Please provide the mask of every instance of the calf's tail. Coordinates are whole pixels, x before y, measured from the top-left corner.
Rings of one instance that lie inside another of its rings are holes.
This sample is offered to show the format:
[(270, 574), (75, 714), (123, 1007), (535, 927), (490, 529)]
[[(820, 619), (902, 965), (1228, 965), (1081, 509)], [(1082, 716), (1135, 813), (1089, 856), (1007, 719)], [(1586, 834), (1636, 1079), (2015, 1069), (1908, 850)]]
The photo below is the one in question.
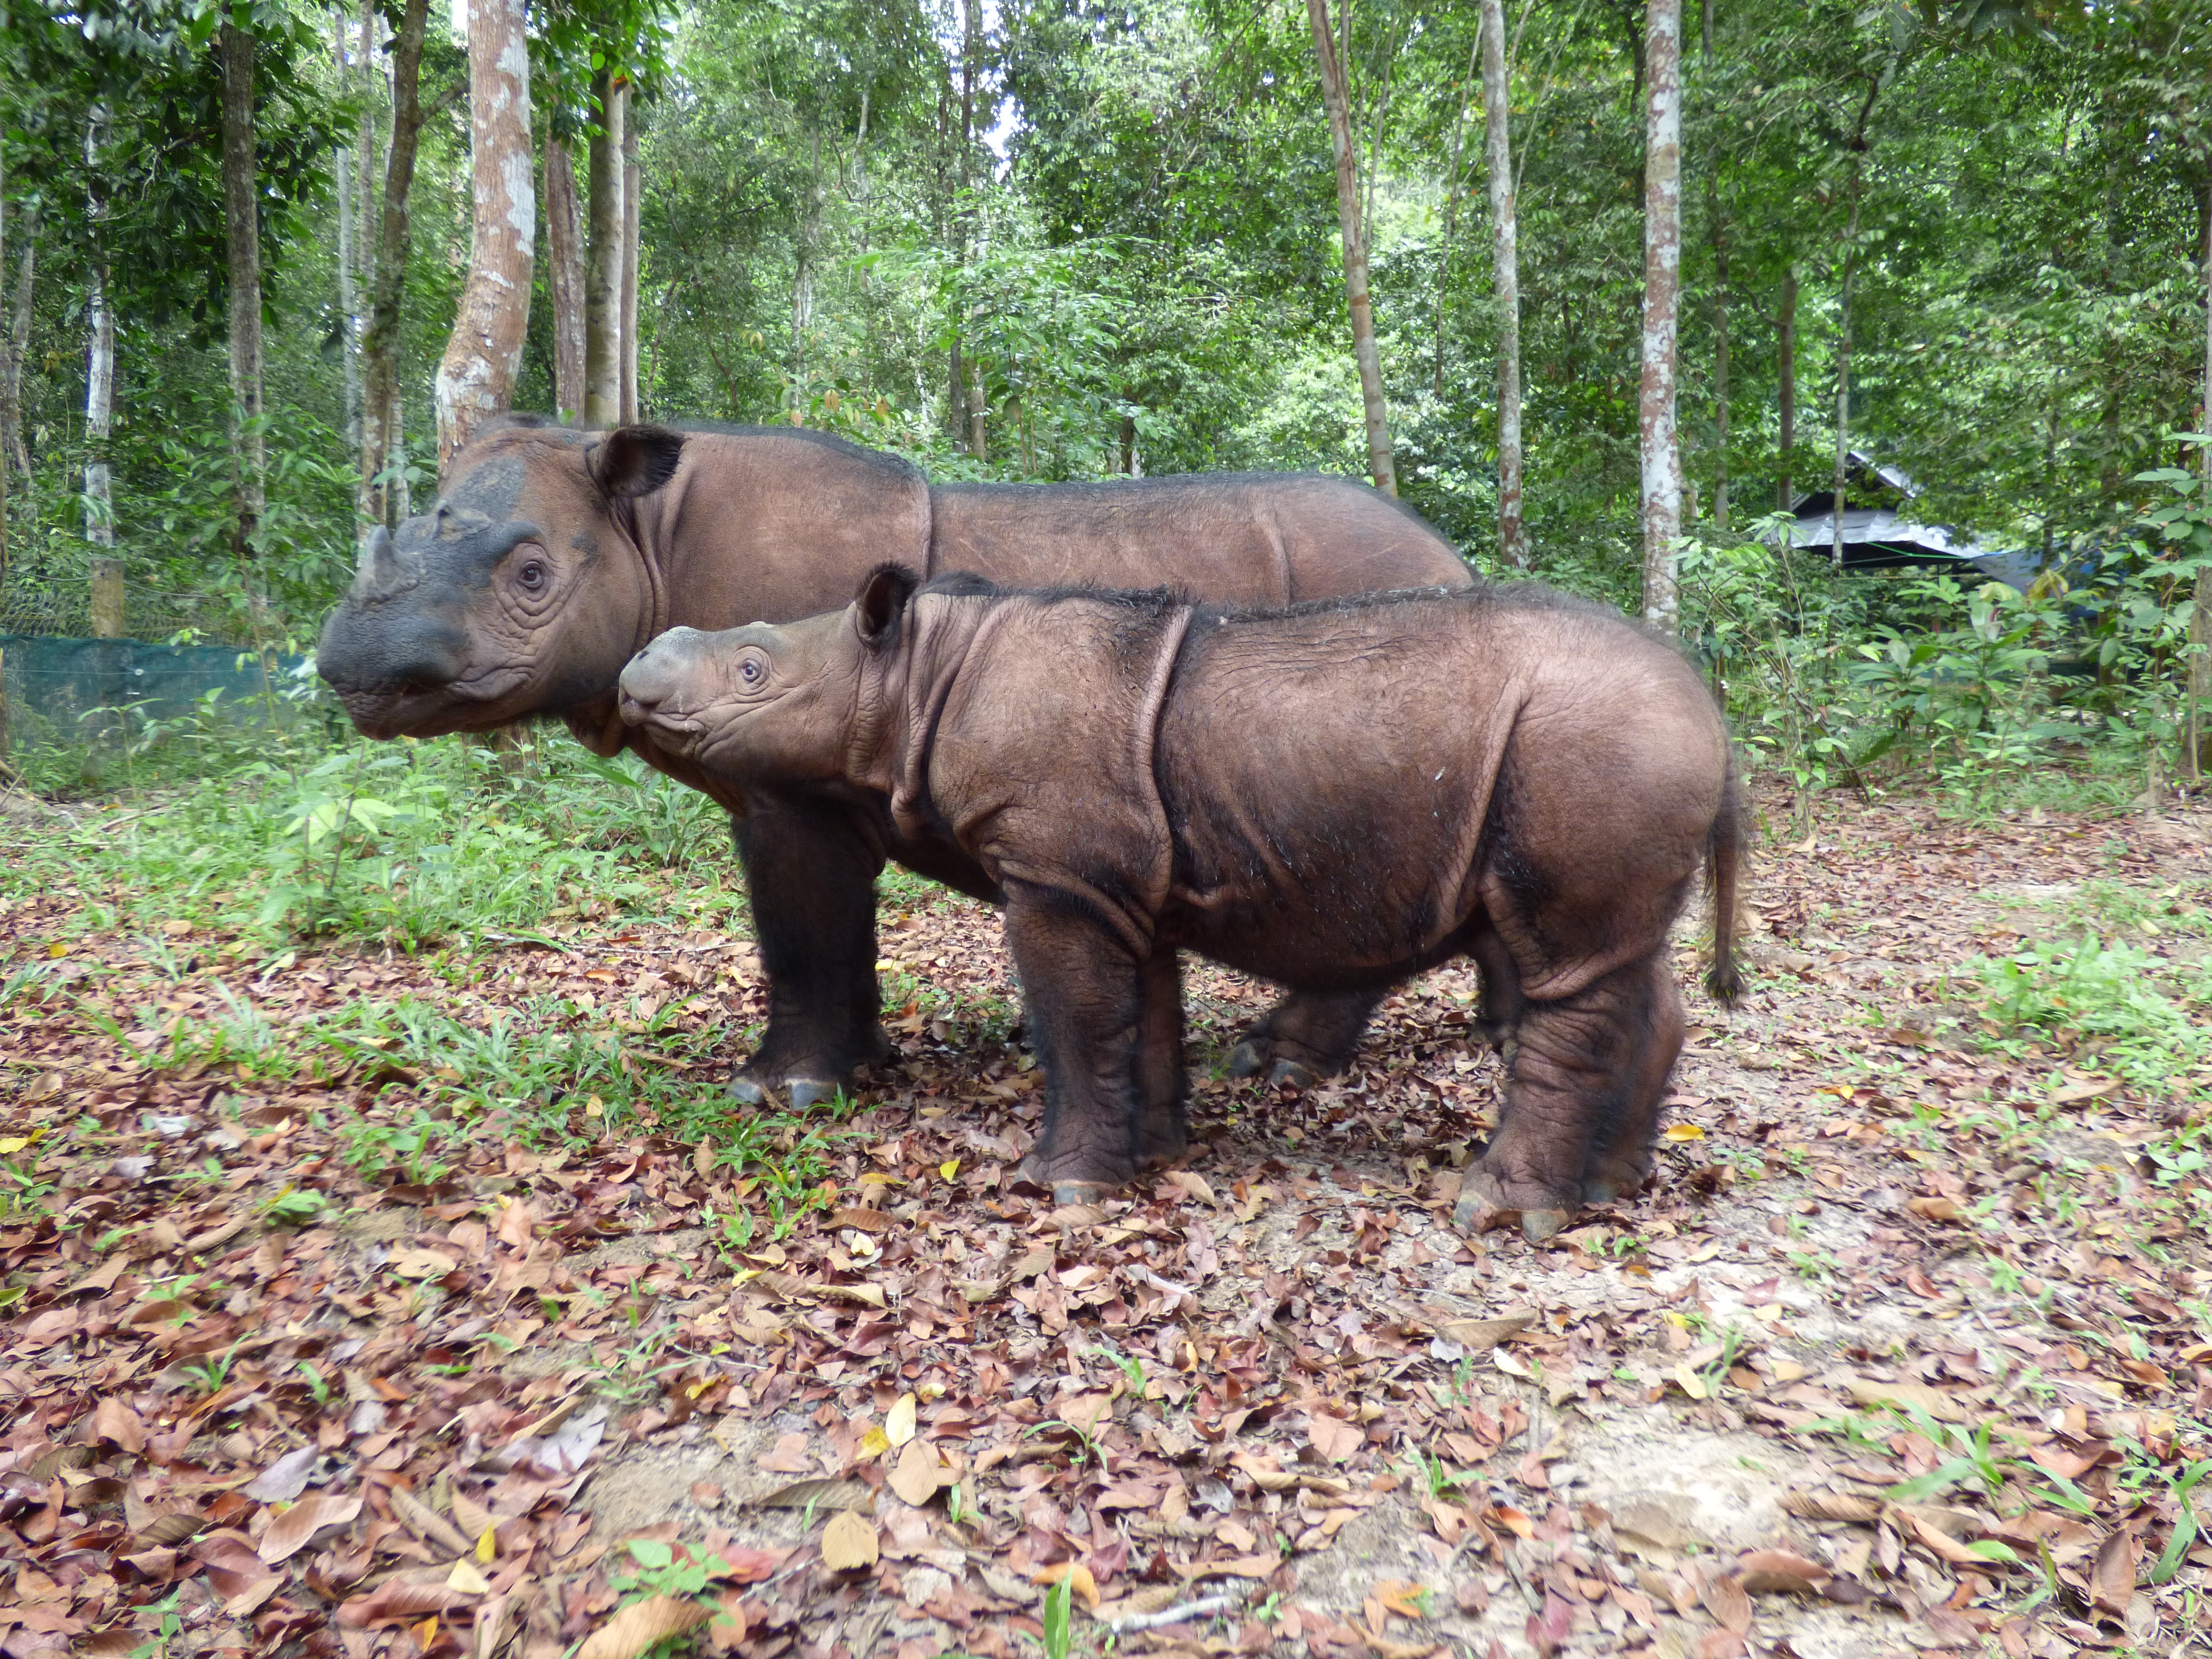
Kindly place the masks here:
[(1705, 981), (1708, 993), (1724, 1005), (1732, 1005), (1741, 997), (1745, 986), (1735, 960), (1735, 938), (1738, 924), (1738, 882), (1745, 851), (1745, 809), (1738, 772), (1733, 755), (1729, 759), (1721, 803), (1709, 833), (1706, 854), (1706, 878), (1714, 930), (1712, 963)]

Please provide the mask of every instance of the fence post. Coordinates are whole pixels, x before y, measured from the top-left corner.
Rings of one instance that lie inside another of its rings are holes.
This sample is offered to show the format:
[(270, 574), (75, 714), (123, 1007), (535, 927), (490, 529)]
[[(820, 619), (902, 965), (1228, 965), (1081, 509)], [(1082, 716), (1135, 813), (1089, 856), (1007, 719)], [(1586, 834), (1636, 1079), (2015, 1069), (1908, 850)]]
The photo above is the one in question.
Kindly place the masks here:
[(119, 638), (125, 636), (125, 584), (122, 561), (112, 557), (102, 557), (93, 560), (90, 580), (89, 608), (92, 634), (96, 638)]

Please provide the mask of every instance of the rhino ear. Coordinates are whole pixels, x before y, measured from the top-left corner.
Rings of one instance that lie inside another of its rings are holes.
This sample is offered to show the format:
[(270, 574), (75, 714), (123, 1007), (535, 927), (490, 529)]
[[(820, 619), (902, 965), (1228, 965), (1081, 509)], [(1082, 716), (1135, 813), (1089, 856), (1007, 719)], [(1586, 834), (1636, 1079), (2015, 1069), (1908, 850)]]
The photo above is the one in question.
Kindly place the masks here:
[(872, 569), (864, 581), (855, 602), (857, 631), (864, 643), (875, 651), (887, 651), (897, 643), (908, 603), (921, 581), (917, 574), (898, 563), (884, 563)]
[(653, 425), (623, 427), (607, 434), (591, 453), (588, 463), (595, 484), (608, 499), (631, 499), (652, 494), (665, 486), (675, 473), (685, 437), (682, 434)]

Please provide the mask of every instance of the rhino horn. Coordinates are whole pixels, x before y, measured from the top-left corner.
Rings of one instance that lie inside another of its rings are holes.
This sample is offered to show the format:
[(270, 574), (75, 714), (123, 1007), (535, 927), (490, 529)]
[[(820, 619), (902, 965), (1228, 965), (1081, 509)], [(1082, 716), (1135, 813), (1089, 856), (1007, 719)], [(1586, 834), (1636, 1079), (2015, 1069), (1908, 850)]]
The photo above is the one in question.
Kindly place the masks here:
[(370, 600), (389, 596), (413, 586), (420, 576), (420, 556), (400, 555), (387, 528), (379, 525), (372, 531), (362, 547), (353, 589), (354, 598)]

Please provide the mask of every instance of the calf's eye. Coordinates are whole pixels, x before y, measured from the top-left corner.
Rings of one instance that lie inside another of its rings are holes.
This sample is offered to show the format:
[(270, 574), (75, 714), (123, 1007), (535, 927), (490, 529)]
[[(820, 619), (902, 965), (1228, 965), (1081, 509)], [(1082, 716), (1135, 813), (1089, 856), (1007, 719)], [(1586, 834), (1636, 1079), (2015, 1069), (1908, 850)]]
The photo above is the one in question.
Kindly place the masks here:
[(766, 679), (766, 665), (758, 655), (748, 654), (740, 660), (739, 672), (742, 682), (747, 689), (756, 689)]
[(532, 559), (525, 562), (520, 568), (517, 574), (519, 582), (528, 591), (533, 593), (542, 592), (546, 586), (549, 579), (545, 566), (539, 560)]

